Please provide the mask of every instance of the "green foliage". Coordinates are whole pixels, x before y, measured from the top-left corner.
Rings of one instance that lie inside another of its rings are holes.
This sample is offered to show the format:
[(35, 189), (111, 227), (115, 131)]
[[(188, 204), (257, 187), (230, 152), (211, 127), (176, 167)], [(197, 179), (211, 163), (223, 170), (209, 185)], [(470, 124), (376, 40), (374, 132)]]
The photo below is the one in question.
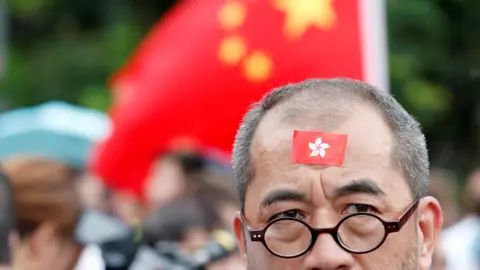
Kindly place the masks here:
[[(10, 107), (34, 105), (48, 100), (59, 99), (89, 107), (106, 110), (111, 98), (106, 85), (107, 78), (120, 67), (150, 27), (175, 0), (107, 0), (103, 1), (89, 0), (76, 1), (44, 0), (9, 0), (10, 34), (7, 69), (0, 82), (0, 110), (6, 105)], [(479, 158), (480, 140), (478, 129), (478, 104), (480, 100), (480, 50), (480, 15), (480, 0), (387, 0), (388, 10), (391, 85), (392, 91), (402, 104), (420, 120), (428, 137), (433, 160), (438, 165), (464, 171)]]
[(475, 116), (477, 111), (477, 105), (480, 100), (479, 83), (480, 73), (478, 67), (480, 56), (480, 35), (476, 29), (480, 26), (480, 16), (473, 11), (480, 9), (480, 2), (472, 0), (457, 1), (437, 0), (388, 0), (388, 7), (391, 80), (392, 91), (404, 106), (420, 120), (429, 140), (429, 146), (434, 164), (463, 172), (474, 166), (479, 156), (478, 121)]
[(155, 1), (96, 1), (92, 0), (76, 1), (44, 0), (15, 0), (8, 6), (9, 28), (10, 35), (7, 56), (7, 68), (0, 81), (0, 97), (9, 107), (30, 106), (50, 100), (62, 100), (89, 107), (106, 110), (110, 101), (110, 94), (106, 84), (109, 76), (120, 67), (158, 17), (171, 5), (173, 1), (164, 1), (160, 4)]

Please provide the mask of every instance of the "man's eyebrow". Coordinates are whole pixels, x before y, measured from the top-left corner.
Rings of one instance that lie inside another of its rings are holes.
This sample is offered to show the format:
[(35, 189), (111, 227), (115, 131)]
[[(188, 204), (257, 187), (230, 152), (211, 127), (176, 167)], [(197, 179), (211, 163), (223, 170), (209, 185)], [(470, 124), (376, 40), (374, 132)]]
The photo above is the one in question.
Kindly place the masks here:
[(307, 196), (303, 193), (294, 190), (286, 189), (277, 189), (272, 191), (271, 191), (265, 196), (260, 204), (260, 211), (265, 208), (275, 203), (283, 201), (306, 201)]
[(335, 193), (336, 197), (349, 196), (347, 195), (358, 194), (366, 194), (376, 196), (376, 197), (385, 196), (386, 194), (375, 182), (370, 179), (358, 179), (360, 180), (355, 180), (343, 186), (339, 187), (335, 189)]

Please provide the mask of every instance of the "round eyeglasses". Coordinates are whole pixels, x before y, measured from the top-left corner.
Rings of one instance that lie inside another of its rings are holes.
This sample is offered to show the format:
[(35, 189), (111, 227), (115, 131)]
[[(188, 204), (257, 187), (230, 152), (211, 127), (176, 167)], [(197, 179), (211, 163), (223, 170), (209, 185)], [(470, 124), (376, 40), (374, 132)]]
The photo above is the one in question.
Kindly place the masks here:
[[(251, 241), (262, 242), (269, 252), (276, 256), (283, 258), (295, 258), (303, 255), (309, 251), (314, 245), (319, 235), (324, 233), (330, 234), (338, 245), (346, 251), (355, 254), (363, 254), (371, 252), (379, 248), (384, 242), (389, 234), (397, 232), (403, 227), (418, 207), (419, 199), (416, 199), (397, 221), (386, 221), (376, 215), (369, 213), (356, 213), (345, 217), (333, 228), (314, 229), (302, 220), (294, 218), (280, 218), (273, 220), (267, 224), (265, 228), (261, 230), (256, 230), (248, 229), (250, 235)], [(245, 219), (242, 214), (243, 223), (246, 224)]]

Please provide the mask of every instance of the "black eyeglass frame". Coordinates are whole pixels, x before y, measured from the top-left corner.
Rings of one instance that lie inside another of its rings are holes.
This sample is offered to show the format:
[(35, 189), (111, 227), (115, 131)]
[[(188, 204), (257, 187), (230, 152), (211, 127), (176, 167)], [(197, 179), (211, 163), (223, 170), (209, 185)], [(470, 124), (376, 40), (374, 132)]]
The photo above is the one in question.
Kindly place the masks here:
[[(270, 221), (262, 230), (255, 230), (248, 228), (246, 220), (242, 213), (241, 218), (249, 233), (252, 242), (261, 242), (270, 253), (280, 258), (289, 259), (300, 257), (307, 253), (315, 244), (319, 235), (325, 233), (330, 234), (338, 245), (347, 252), (354, 254), (364, 254), (372, 252), (380, 247), (386, 240), (389, 234), (399, 232), (417, 209), (419, 204), (420, 198), (414, 199), (414, 201), (401, 216), (400, 219), (388, 221), (383, 219), (379, 216), (371, 213), (357, 213), (346, 216), (340, 220), (336, 227), (315, 229), (305, 222), (299, 219), (293, 218), (280, 218)], [(277, 222), (286, 220), (290, 220), (302, 223), (307, 228), (308, 228), (311, 234), (311, 241), (308, 247), (301, 253), (289, 256), (281, 255), (271, 250), (268, 246), (265, 240), (265, 234), (269, 227)], [(366, 251), (358, 251), (352, 250), (345, 246), (340, 239), (338, 231), (343, 222), (354, 216), (358, 216), (360, 215), (374, 217), (382, 223), (385, 229), (384, 237), (379, 243), (378, 245)]]

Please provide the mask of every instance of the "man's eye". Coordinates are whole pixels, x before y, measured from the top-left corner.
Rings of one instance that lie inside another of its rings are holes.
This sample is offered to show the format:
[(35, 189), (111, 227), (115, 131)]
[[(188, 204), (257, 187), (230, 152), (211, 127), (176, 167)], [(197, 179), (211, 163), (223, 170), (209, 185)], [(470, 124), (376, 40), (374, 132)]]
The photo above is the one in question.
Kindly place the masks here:
[(349, 215), (349, 214), (362, 213), (376, 213), (378, 212), (376, 208), (370, 205), (366, 204), (350, 204), (343, 212), (342, 214)]
[(271, 217), (269, 221), (281, 218), (290, 218), (301, 219), (305, 217), (305, 216), (298, 211), (296, 210), (289, 210), (275, 215)]

